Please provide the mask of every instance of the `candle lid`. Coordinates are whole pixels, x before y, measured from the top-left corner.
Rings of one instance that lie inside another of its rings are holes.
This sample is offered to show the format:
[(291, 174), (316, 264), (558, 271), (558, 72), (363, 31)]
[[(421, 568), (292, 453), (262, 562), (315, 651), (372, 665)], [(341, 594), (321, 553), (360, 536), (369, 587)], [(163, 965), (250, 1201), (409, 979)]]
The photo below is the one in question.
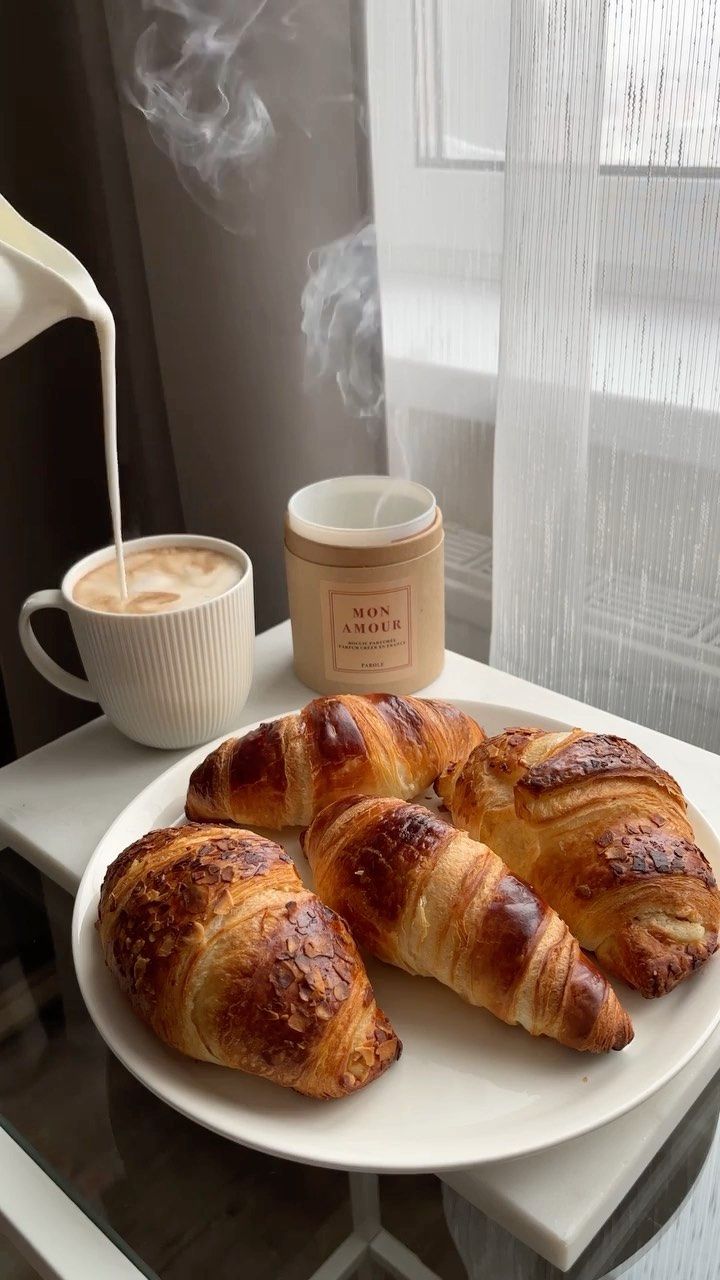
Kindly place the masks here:
[(288, 502), (287, 521), (291, 530), (306, 539), (336, 546), (356, 547), (383, 546), (414, 536), (432, 525), (436, 514), (436, 500), (431, 491), (421, 484), (407, 479), (377, 475), (336, 477), (311, 484), (296, 492)]

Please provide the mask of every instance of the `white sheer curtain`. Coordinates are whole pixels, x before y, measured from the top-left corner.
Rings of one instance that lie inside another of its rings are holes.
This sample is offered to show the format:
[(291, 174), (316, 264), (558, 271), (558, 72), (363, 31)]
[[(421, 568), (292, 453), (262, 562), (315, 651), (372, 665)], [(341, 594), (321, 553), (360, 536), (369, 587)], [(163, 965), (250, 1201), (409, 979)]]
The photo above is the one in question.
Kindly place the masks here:
[(716, 750), (720, 748), (720, 109), (720, 7), (715, 0), (517, 0), (512, 4), (498, 391), (495, 431), (491, 661), (498, 666)]

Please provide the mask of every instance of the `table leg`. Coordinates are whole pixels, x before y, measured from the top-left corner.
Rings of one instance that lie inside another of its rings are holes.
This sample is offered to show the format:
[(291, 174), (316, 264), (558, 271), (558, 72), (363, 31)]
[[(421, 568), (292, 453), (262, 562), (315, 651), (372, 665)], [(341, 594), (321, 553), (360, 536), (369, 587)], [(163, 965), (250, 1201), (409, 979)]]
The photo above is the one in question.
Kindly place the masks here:
[(350, 1277), (361, 1276), (361, 1268), (365, 1266), (369, 1251), (368, 1244), (358, 1236), (351, 1234), (333, 1252), (319, 1268), (311, 1275), (310, 1280), (350, 1280)]
[[(381, 1229), (381, 1222), (378, 1174), (369, 1173), (349, 1173), (349, 1184), (353, 1232), (369, 1245)], [(357, 1268), (357, 1280), (373, 1280), (373, 1267), (368, 1248), (366, 1255)]]
[(416, 1255), (394, 1236), (381, 1228), (370, 1247), (372, 1257), (381, 1264), (384, 1272), (400, 1280), (440, 1280), (437, 1274), (426, 1266)]
[(379, 1263), (385, 1273), (402, 1280), (440, 1280), (437, 1274), (428, 1269), (414, 1253), (382, 1227), (378, 1175), (371, 1173), (349, 1175), (351, 1209), (353, 1232), (314, 1273), (310, 1280), (346, 1280), (353, 1275), (358, 1280), (373, 1280), (375, 1274), (373, 1262)]

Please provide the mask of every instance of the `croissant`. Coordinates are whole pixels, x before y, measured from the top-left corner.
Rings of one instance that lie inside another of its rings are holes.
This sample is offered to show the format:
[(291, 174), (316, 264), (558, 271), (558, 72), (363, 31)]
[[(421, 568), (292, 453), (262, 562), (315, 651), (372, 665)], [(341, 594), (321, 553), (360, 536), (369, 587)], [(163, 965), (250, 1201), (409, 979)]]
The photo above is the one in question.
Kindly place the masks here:
[(594, 1052), (623, 1048), (633, 1037), (632, 1025), (606, 979), (586, 957), (559, 916), (488, 848), (451, 827), (427, 809), (395, 800), (355, 797), (332, 804), (319, 815), (302, 838), (320, 896), (344, 916), (358, 942), (381, 959), (415, 974), (436, 977), (472, 1004), (486, 1008), (508, 1024), (519, 1023), (534, 1035), (547, 1035), (572, 1048)]
[(321, 809), (334, 800), (351, 794), (394, 795), (408, 800), (432, 784), (437, 774), (455, 761), (465, 759), (485, 735), (470, 717), (446, 702), (376, 693), (317, 698), (301, 711), (262, 725), (239, 739), (230, 739), (210, 754), (191, 776), (186, 806), (187, 817), (196, 821), (230, 821), (270, 828), (308, 824)]
[(558, 911), (584, 948), (593, 952), (606, 970), (624, 979), (646, 997), (662, 996), (695, 970), (716, 950), (720, 920), (720, 897), (710, 865), (695, 844), (683, 794), (674, 779), (631, 743), (614, 735), (590, 734), (578, 729), (558, 733), (529, 728), (508, 729), (477, 747), (463, 767), (452, 768), (436, 783), (455, 824), (477, 839), (485, 840)]
[(233, 828), (185, 826), (153, 831), (126, 849), (108, 868), (101, 891), (98, 924), (105, 960), (140, 1018), (163, 1040), (189, 1057), (244, 1070), (318, 1099), (348, 1095), (376, 1078), (400, 1055), (401, 1045), (390, 1024), (376, 1004), (364, 966), (344, 922), (302, 885), (292, 860), (280, 846), (253, 833)]

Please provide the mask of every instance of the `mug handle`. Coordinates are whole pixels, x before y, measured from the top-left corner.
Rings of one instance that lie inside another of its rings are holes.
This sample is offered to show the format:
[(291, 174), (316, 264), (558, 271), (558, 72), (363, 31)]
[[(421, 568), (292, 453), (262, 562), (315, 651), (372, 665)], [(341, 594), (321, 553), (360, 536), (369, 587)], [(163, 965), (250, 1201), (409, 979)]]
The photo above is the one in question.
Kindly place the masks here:
[(47, 654), (38, 641), (31, 626), (31, 616), (35, 611), (46, 608), (59, 608), (68, 613), (66, 604), (61, 591), (56, 588), (33, 593), (24, 603), (19, 616), (19, 635), (22, 646), (27, 656), (37, 671), (56, 687), (67, 693), (86, 701), (97, 702), (97, 698), (89, 682), (66, 671)]

